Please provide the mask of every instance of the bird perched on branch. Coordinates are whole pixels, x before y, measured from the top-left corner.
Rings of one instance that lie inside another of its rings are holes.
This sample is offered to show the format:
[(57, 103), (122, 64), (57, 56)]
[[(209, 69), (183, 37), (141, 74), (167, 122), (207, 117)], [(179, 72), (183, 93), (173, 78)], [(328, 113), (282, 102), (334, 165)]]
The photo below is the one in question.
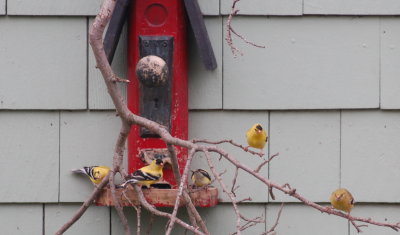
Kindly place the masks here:
[(336, 190), (331, 194), (330, 199), (331, 205), (336, 209), (344, 211), (350, 213), (354, 205), (354, 199), (350, 192), (346, 189), (344, 188), (340, 188)]
[(266, 132), (263, 128), (259, 123), (256, 123), (248, 130), (246, 134), (248, 145), (254, 148), (263, 149), (268, 140), (268, 137)]
[(192, 172), (191, 178), (193, 182), (193, 184), (197, 187), (203, 187), (208, 186), (211, 182), (211, 178), (207, 171), (206, 171), (202, 169), (197, 169), (197, 170)]
[(101, 183), (104, 177), (106, 177), (110, 170), (110, 168), (106, 166), (88, 166), (90, 167), (85, 166), (85, 167), (78, 169), (72, 170), (72, 172), (77, 173), (83, 174), (87, 175), (92, 182), (96, 185)]
[(140, 184), (145, 186), (148, 188), (153, 184), (157, 182), (163, 175), (163, 168), (164, 164), (163, 160), (159, 159), (155, 159), (148, 165), (137, 170), (128, 176), (126, 182), (122, 183), (119, 187), (121, 187), (125, 188), (127, 184)]

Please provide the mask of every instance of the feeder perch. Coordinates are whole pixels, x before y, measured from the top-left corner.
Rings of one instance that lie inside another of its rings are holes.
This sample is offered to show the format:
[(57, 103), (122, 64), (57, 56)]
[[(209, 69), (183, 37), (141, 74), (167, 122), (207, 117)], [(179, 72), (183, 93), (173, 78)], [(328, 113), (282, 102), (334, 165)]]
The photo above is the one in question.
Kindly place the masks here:
[[(176, 199), (178, 193), (178, 189), (161, 189), (151, 188), (149, 189), (143, 189), (143, 193), (147, 201), (151, 204), (157, 207), (174, 207)], [(218, 190), (213, 187), (209, 187), (205, 189), (196, 189), (189, 192), (191, 199), (195, 206), (200, 207), (214, 207), (218, 202)], [(139, 205), (139, 200), (137, 195), (135, 191), (132, 187), (127, 187), (126, 189), (116, 189), (116, 194), (120, 201), (121, 206), (128, 207), (134, 205)], [(114, 206), (113, 202), (110, 188), (105, 188), (96, 201), (96, 205), (101, 206)], [(184, 201), (182, 196), (179, 206), (184, 206)], [(123, 192), (125, 190), (125, 195)]]

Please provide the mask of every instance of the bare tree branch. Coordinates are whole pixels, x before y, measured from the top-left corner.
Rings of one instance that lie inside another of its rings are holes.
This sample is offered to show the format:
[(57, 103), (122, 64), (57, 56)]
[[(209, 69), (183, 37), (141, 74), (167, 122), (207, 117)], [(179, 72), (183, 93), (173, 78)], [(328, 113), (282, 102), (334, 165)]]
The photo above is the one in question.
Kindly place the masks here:
[(170, 222), (169, 222), (167, 230), (165, 234), (168, 235), (170, 235), (175, 223), (179, 205), (180, 203), (180, 199), (184, 190), (186, 189), (185, 185), (187, 185), (187, 180), (190, 166), (194, 153), (195, 155), (196, 149), (191, 149), (188, 156), (184, 170), (179, 187), (179, 188), (173, 211)]
[(78, 221), (97, 197), (102, 190), (107, 184), (109, 181), (110, 176), (111, 172), (102, 180), (101, 184), (96, 185), (98, 186), (96, 187), (88, 198), (82, 205), (69, 221), (64, 224), (59, 230), (55, 232), (55, 235), (60, 235), (64, 233), (66, 231), (77, 221)]
[(236, 57), (238, 52), (240, 55), (244, 55), (243, 54), (234, 44), (232, 38), (232, 33), (238, 37), (246, 43), (259, 48), (265, 48), (265, 46), (259, 45), (252, 42), (248, 40), (243, 36), (235, 31), (232, 26), (232, 20), (234, 16), (236, 16), (239, 11), (236, 7), (236, 4), (241, 0), (232, 0), (231, 10), (227, 20), (226, 26), (227, 30), (225, 39), (231, 50), (233, 55)]
[(236, 195), (234, 191), (238, 188), (235, 188), (236, 183), (238, 175), (239, 168), (237, 167), (236, 166), (235, 173), (233, 179), (231, 191), (236, 197)]
[(194, 140), (190, 140), (194, 143), (203, 143), (216, 145), (224, 143), (228, 143), (236, 147), (240, 148), (246, 152), (248, 152), (254, 155), (256, 155), (260, 157), (263, 157), (264, 155), (264, 153), (258, 152), (248, 149), (248, 147), (246, 147), (235, 142), (231, 139), (222, 140), (218, 141), (212, 141), (205, 139), (192, 139)]
[(242, 227), (240, 226), (241, 222), (240, 212), (238, 207), (237, 204), (235, 195), (231, 192), (228, 189), (225, 185), (222, 179), (217, 172), (212, 162), (211, 156), (207, 150), (208, 149), (203, 148), (202, 151), (204, 151), (205, 155), (206, 155), (207, 161), (211, 171), (215, 177), (225, 193), (226, 193), (231, 200), (236, 216), (236, 231), (238, 235), (242, 234), (240, 229)]
[(271, 227), (270, 231), (269, 229), (266, 233), (263, 234), (268, 235), (270, 233), (276, 232), (275, 231), (275, 230), (279, 222), (282, 211), (284, 204), (285, 203), (282, 203), (278, 212), (277, 218), (275, 224)]
[(122, 192), (122, 193), (124, 197), (129, 203), (131, 206), (135, 208), (137, 216), (137, 226), (136, 231), (137, 235), (140, 235), (141, 233), (141, 207), (140, 205), (136, 206), (129, 198), (126, 194), (126, 190), (125, 190), (123, 191)]
[[(183, 196), (186, 208), (190, 219), (193, 226), (197, 227), (197, 222), (199, 222), (201, 228), (204, 233), (208, 235), (210, 234), (205, 224), (190, 198), (189, 193), (188, 195), (187, 190), (183, 190)], [(175, 149), (172, 144), (164, 140), (166, 142), (168, 150), (169, 151), (172, 164), (172, 168), (177, 184), (181, 184), (181, 176), (180, 174), (177, 156)], [(182, 182), (184, 182), (186, 185), (187, 181), (186, 180)], [(180, 200), (179, 196), (176, 201)], [(168, 131), (166, 133), (169, 135)]]
[[(157, 210), (156, 208), (147, 202), (140, 187), (138, 185), (134, 185), (134, 188), (137, 193), (138, 193), (138, 197), (140, 202), (142, 206), (153, 214), (171, 219), (171, 214)], [(184, 228), (189, 230), (196, 234), (202, 235), (206, 235), (196, 228), (186, 223), (178, 218), (176, 218), (176, 223), (180, 225)]]
[(268, 164), (273, 158), (279, 155), (279, 153), (275, 153), (277, 154), (274, 154), (268, 159), (262, 162), (254, 171), (254, 172), (258, 173), (264, 165)]
[(136, 228), (137, 235), (140, 235), (141, 233), (141, 207), (140, 205), (136, 207), (135, 205), (134, 208), (136, 209), (137, 215), (137, 230)]
[(366, 218), (354, 217), (348, 214), (345, 214), (341, 212), (336, 210), (332, 210), (332, 208), (322, 206), (310, 201), (296, 192), (296, 189), (291, 188), (286, 184), (282, 186), (272, 182), (264, 177), (258, 173), (254, 172), (250, 167), (246, 166), (238, 161), (234, 158), (228, 153), (224, 150), (221, 149), (216, 146), (207, 146), (208, 151), (212, 152), (216, 152), (224, 157), (234, 165), (240, 168), (250, 174), (263, 183), (269, 187), (274, 188), (281, 191), (286, 194), (297, 199), (305, 204), (318, 210), (324, 213), (330, 214), (345, 218), (351, 221), (357, 221), (372, 224), (378, 226), (382, 226), (391, 228), (396, 231), (399, 231), (400, 227), (400, 223), (392, 224), (394, 223), (384, 223), (375, 221), (370, 218)]
[(146, 234), (149, 235), (151, 234), (152, 227), (154, 223), (155, 217), (155, 216), (152, 212), (150, 215), (150, 222), (149, 220), (148, 226), (146, 230)]
[(130, 235), (131, 233), (130, 227), (127, 219), (125, 215), (124, 214), (123, 209), (116, 195), (115, 185), (114, 180), (115, 172), (112, 172), (114, 173), (110, 175), (110, 183), (111, 193), (114, 204), (114, 206), (120, 219), (122, 224), (123, 224), (124, 230), (126, 235)]

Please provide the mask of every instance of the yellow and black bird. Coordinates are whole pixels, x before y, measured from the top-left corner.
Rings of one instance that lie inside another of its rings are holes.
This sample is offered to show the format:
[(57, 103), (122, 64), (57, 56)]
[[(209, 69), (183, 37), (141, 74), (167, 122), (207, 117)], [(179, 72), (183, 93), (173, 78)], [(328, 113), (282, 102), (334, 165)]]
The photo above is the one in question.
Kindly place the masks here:
[(192, 172), (191, 178), (194, 186), (199, 187), (203, 187), (208, 186), (211, 182), (211, 178), (207, 171), (206, 171), (202, 169), (197, 169), (197, 170)]
[(332, 206), (336, 209), (344, 211), (348, 213), (350, 213), (350, 212), (354, 206), (354, 199), (350, 192), (346, 189), (344, 188), (340, 188), (331, 193), (330, 200)]
[(248, 145), (254, 148), (260, 149), (262, 150), (265, 146), (268, 140), (268, 137), (266, 132), (261, 125), (262, 124), (256, 123), (247, 131), (246, 136)]
[(148, 188), (153, 184), (157, 183), (163, 175), (163, 168), (164, 164), (163, 160), (159, 159), (155, 159), (148, 165), (137, 170), (128, 176), (126, 181), (119, 186), (125, 188), (127, 184), (140, 184), (145, 186)]
[(110, 168), (106, 166), (90, 166), (88, 167), (86, 166), (79, 169), (72, 170), (72, 172), (77, 173), (83, 174), (87, 175), (92, 182), (97, 185), (101, 183), (104, 177), (106, 177), (110, 170)]

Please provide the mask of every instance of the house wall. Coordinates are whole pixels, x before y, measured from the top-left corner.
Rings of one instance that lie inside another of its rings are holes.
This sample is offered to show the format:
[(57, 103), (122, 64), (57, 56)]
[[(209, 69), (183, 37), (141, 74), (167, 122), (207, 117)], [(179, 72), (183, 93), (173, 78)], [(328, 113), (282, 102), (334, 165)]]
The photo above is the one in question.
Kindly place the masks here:
[[(232, 26), (249, 40), (267, 47), (265, 49), (255, 48), (235, 38), (234, 43), (243, 52), (243, 56), (234, 57), (225, 41), (226, 22), (231, 0), (199, 0), (219, 67), (213, 71), (206, 71), (202, 66), (193, 36), (189, 36), (189, 76), (190, 138), (231, 139), (245, 145), (244, 132), (256, 121), (268, 128), (270, 138), (265, 152), (270, 155), (280, 153), (261, 173), (280, 184), (289, 183), (310, 200), (327, 205), (330, 193), (338, 187), (346, 187), (352, 192), (357, 203), (352, 215), (396, 222), (400, 216), (400, 188), (396, 186), (400, 179), (400, 111), (400, 54), (399, 1), (393, 0), (264, 0), (240, 1), (237, 5), (240, 14), (234, 18)], [(88, 180), (70, 173), (70, 169), (97, 164), (110, 165), (113, 147), (119, 128), (119, 123), (88, 44), (88, 28), (101, 4), (101, 0), (0, 0), (0, 164), (0, 219), (2, 223), (2, 234), (52, 234), (70, 217), (92, 190), (92, 184)], [(248, 218), (266, 214), (267, 222), (246, 230), (244, 234), (259, 234), (269, 229), (274, 223), (280, 202), (286, 202), (277, 230), (278, 234), (356, 234), (355, 229), (344, 219), (323, 214), (275, 191), (277, 199), (272, 201), (262, 185), (241, 171), (237, 198), (252, 197), (253, 201), (240, 204), (241, 210)], [(65, 234), (122, 234), (122, 228), (114, 210), (94, 206)], [(200, 210), (213, 234), (228, 234), (234, 232), (233, 210), (221, 191), (221, 202), (217, 207)], [(113, 64), (116, 74), (126, 78), (126, 61), (127, 35), (125, 30)], [(223, 146), (239, 159), (251, 166), (259, 164), (261, 160), (228, 146)], [(224, 177), (229, 185), (234, 174), (233, 169), (225, 160), (217, 163), (219, 171), (228, 170)], [(365, 234), (396, 234), (392, 229), (371, 226), (363, 228)], [(166, 220), (157, 217), (154, 234), (162, 234)], [(126, 211), (133, 227), (135, 222), (133, 210), (127, 207)], [(193, 168), (204, 166), (205, 159), (199, 156)]]

